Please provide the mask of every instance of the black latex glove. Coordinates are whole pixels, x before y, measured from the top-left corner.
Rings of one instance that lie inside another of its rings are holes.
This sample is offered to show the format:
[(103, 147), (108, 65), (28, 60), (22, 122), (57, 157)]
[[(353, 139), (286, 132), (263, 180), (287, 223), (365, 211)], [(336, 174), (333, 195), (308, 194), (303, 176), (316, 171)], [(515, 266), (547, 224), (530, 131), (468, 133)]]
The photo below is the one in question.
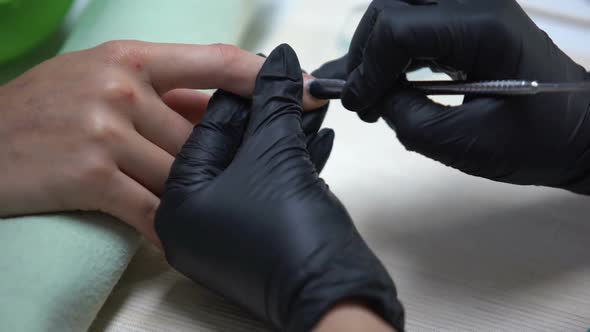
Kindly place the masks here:
[(403, 144), (410, 150), (418, 152), (469, 174), (515, 184), (552, 186), (586, 194), (590, 192), (589, 170), (590, 166), (590, 94), (571, 93), (518, 97), (468, 97), (460, 107), (447, 107), (434, 103), (421, 93), (414, 91), (400, 91), (399, 83), (407, 71), (425, 66), (471, 80), (523, 79), (544, 82), (573, 82), (589, 80), (587, 72), (562, 52), (543, 31), (538, 28), (514, 0), (455, 0), (427, 1), (376, 0), (370, 6), (355, 34), (350, 49), (348, 62), (349, 80), (343, 95), (343, 102), (346, 107), (359, 113), (365, 121), (376, 121), (381, 115), (395, 131)]
[[(333, 130), (326, 128), (320, 130), (329, 108), (329, 104), (311, 112), (304, 112), (302, 116), (302, 124), (303, 130), (306, 136), (307, 147), (309, 151), (311, 160), (316, 167), (318, 173), (321, 173), (327, 162), (331, 154), (335, 135)], [(341, 65), (336, 66), (323, 66), (312, 73), (312, 76), (319, 78), (338, 78), (346, 72), (346, 67)], [(257, 54), (265, 59), (267, 56), (262, 53)]]
[[(302, 116), (302, 126), (307, 138), (307, 145), (310, 155), (312, 161), (316, 167), (318, 173), (321, 173), (327, 162), (332, 151), (334, 138), (334, 133), (332, 129), (320, 129), (322, 125), (329, 108), (329, 103), (320, 109), (312, 112), (304, 112)], [(314, 71), (311, 75), (316, 78), (337, 79), (345, 79), (347, 75), (345, 62), (340, 59), (339, 60), (326, 64)]]
[(297, 57), (290, 47), (283, 45), (271, 54), (260, 72), (252, 103), (220, 91), (215, 95), (203, 120), (196, 128), (174, 164), (156, 219), (156, 230), (163, 244), (169, 263), (185, 275), (246, 308), (278, 329), (292, 331), (310, 331), (332, 305), (344, 299), (357, 299), (364, 302), (382, 317), (400, 330), (403, 326), (403, 311), (397, 299), (394, 285), (383, 266), (367, 246), (355, 228), (347, 211), (322, 180), (310, 159), (302, 126), (302, 106), (303, 82)]

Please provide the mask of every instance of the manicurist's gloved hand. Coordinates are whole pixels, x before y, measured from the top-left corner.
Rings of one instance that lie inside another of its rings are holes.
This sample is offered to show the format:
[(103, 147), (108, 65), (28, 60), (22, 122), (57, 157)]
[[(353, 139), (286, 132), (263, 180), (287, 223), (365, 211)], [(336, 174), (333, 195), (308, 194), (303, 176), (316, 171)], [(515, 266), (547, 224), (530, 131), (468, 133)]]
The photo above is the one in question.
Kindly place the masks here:
[(484, 80), (523, 79), (544, 82), (575, 82), (589, 80), (587, 72), (559, 49), (544, 32), (537, 27), (514, 0), (440, 0), (374, 0), (355, 33), (350, 49), (348, 61), (349, 79), (343, 95), (343, 102), (346, 107), (359, 113), (364, 120), (371, 122), (383, 117), (396, 132), (402, 143), (410, 150), (415, 151), (469, 174), (515, 184), (552, 186), (586, 194), (590, 193), (590, 94), (576, 93), (549, 94), (523, 97), (467, 97), (460, 107), (446, 107), (435, 103), (419, 92), (401, 90), (400, 83), (407, 71), (425, 66), (473, 81)]
[(278, 329), (293, 331), (310, 331), (331, 307), (344, 300), (353, 300), (363, 303), (387, 322), (401, 330), (403, 323), (403, 312), (392, 281), (384, 268), (361, 238), (345, 208), (318, 176), (318, 167), (324, 164), (331, 149), (331, 131), (310, 140), (314, 129), (303, 130), (301, 101), (303, 89), (301, 71), (296, 55), (290, 47), (283, 45), (271, 54), (260, 72), (252, 101), (247, 101), (224, 92), (218, 92), (213, 98), (203, 121), (196, 128), (175, 162), (156, 217), (156, 230), (163, 244), (168, 261), (178, 270), (198, 282), (246, 308)]

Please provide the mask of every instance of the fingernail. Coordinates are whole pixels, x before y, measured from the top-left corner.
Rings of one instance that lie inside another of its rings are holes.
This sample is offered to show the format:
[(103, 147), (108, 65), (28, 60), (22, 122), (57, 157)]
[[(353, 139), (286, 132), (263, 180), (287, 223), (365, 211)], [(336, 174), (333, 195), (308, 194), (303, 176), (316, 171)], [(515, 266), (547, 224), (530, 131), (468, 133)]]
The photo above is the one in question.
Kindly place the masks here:
[(305, 111), (312, 111), (320, 108), (326, 105), (329, 101), (315, 98), (309, 93), (309, 89), (308, 87), (309, 83), (315, 79), (314, 77), (308, 74), (303, 74), (304, 82), (304, 88), (303, 105)]

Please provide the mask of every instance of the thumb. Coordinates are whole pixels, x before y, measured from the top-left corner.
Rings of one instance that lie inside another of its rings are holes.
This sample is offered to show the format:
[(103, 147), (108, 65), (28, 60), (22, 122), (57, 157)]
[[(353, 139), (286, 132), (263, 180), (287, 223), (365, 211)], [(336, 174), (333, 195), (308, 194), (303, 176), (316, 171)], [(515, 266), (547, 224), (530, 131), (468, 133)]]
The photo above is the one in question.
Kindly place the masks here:
[(477, 98), (456, 107), (447, 106), (436, 103), (420, 92), (409, 90), (404, 90), (389, 96), (381, 107), (383, 117), (391, 128), (395, 131), (400, 141), (408, 150), (413, 151), (469, 174), (491, 178), (502, 168), (497, 162), (498, 152), (509, 147), (511, 132), (515, 132), (515, 124), (514, 113), (505, 107), (505, 101), (501, 99), (489, 98)]
[(302, 125), (303, 131), (306, 137), (307, 147), (311, 160), (315, 167), (318, 173), (321, 173), (327, 162), (331, 154), (334, 142), (335, 135), (333, 129), (321, 129), (323, 123), (330, 105), (326, 105), (319, 109), (311, 112), (302, 113)]
[(346, 80), (348, 77), (347, 67), (348, 61), (348, 55), (344, 55), (344, 56), (338, 59), (325, 63), (321, 67), (317, 69), (311, 74), (313, 77), (323, 79), (323, 78), (330, 79), (339, 79)]
[(326, 165), (331, 155), (334, 143), (335, 135), (334, 131), (331, 129), (321, 129), (318, 133), (314, 135), (308, 136), (307, 141), (307, 148), (309, 152), (310, 159), (315, 167), (317, 173), (321, 173)]
[(248, 117), (249, 103), (244, 99), (220, 90), (212, 97), (207, 111), (202, 121), (195, 129), (177, 157), (172, 169), (167, 185), (167, 191), (178, 187), (196, 189), (195, 187), (205, 184), (213, 179), (226, 169), (233, 159), (237, 150), (241, 143)]
[(245, 139), (255, 136), (260, 136), (271, 142), (275, 142), (286, 135), (296, 134), (303, 136), (301, 121), (303, 88), (303, 82), (302, 71), (297, 57), (294, 51), (290, 46), (283, 44), (275, 49), (266, 60), (258, 76), (252, 102), (252, 115), (245, 135)]

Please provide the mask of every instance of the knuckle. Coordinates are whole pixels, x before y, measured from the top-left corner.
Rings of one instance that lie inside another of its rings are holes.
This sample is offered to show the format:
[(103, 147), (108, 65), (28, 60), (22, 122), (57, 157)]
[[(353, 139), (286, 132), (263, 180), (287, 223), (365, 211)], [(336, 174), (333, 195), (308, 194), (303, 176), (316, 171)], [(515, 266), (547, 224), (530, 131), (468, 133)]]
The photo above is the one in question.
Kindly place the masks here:
[(122, 75), (118, 73), (111, 73), (103, 80), (99, 89), (100, 90), (101, 98), (108, 102), (121, 103), (119, 102), (129, 103), (133, 103), (136, 99), (138, 92), (138, 90), (135, 85), (131, 80)]
[(142, 203), (140, 207), (140, 215), (145, 223), (146, 220), (147, 221), (153, 221), (155, 220), (158, 207), (158, 203), (148, 197), (145, 197), (142, 201)]
[(218, 53), (220, 58), (225, 65), (235, 62), (243, 51), (238, 47), (233, 45), (219, 43), (211, 45)]
[(146, 44), (145, 42), (130, 40), (114, 40), (103, 43), (97, 47), (103, 51), (108, 62), (116, 63), (142, 71), (145, 62)]
[(109, 55), (117, 57), (118, 56), (122, 56), (126, 54), (131, 50), (138, 48), (141, 43), (142, 42), (130, 40), (111, 40), (101, 44), (96, 48)]
[(108, 41), (101, 44), (96, 48), (101, 51), (109, 58), (113, 58), (113, 59), (117, 58), (123, 54), (125, 54), (126, 50), (129, 46), (127, 42), (122, 40), (111, 40), (113, 41)]
[[(154, 226), (148, 226), (154, 224), (159, 203), (159, 200), (153, 198), (148, 195), (137, 195), (133, 200), (134, 211), (127, 216), (128, 219), (124, 221), (132, 226), (143, 234), (150, 233), (146, 230)], [(109, 207), (115, 206), (122, 201), (129, 200), (129, 197), (121, 197), (121, 192), (115, 189), (110, 191), (108, 198), (104, 200), (105, 204)]]
[[(79, 176), (81, 177), (81, 183), (88, 187), (99, 188), (110, 187), (115, 177), (118, 168), (116, 166), (111, 158), (100, 149), (91, 149), (87, 155), (84, 158)], [(96, 193), (104, 194), (100, 190)]]
[(107, 148), (121, 141), (122, 134), (115, 118), (102, 110), (95, 110), (88, 113), (84, 122), (83, 126), (89, 141), (94, 146), (100, 147), (101, 149)]

